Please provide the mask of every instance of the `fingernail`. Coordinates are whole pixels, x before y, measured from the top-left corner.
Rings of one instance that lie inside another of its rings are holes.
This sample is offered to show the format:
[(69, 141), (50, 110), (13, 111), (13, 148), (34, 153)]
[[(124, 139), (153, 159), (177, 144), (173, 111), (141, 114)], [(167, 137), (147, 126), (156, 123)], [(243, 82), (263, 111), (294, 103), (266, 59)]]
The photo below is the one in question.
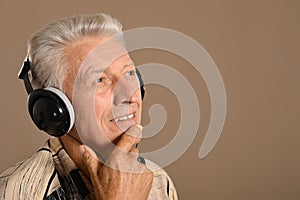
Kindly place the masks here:
[(140, 131), (144, 130), (143, 129), (143, 126), (142, 126), (138, 124), (134, 125), (141, 130)]
[(140, 125), (136, 124), (136, 125), (131, 126), (126, 133), (126, 134), (130, 135), (134, 137), (139, 137), (141, 136), (143, 127)]

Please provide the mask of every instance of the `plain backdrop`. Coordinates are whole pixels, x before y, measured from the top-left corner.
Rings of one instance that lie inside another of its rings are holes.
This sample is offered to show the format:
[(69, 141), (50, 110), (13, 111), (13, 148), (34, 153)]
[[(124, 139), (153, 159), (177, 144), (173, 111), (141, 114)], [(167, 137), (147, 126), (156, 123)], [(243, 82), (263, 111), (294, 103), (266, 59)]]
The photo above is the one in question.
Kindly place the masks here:
[[(300, 199), (300, 193), (300, 91), (299, 67), (300, 3), (296, 0), (263, 0), (243, 1), (239, 0), (183, 1), (154, 1), (114, 1), (90, 0), (84, 1), (72, 0), (33, 1), (0, 0), (1, 46), (1, 85), (1, 111), (0, 168), (1, 172), (13, 164), (30, 156), (39, 148), (48, 137), (34, 126), (27, 111), (27, 96), (22, 82), (17, 79), (17, 74), (26, 54), (26, 42), (31, 33), (55, 19), (72, 15), (105, 12), (112, 15), (121, 21), (125, 30), (140, 27), (163, 27), (181, 32), (193, 38), (205, 48), (217, 65), (224, 81), (227, 97), (227, 115), (222, 135), (212, 152), (202, 160), (197, 157), (210, 120), (210, 97), (202, 77), (194, 73), (189, 63), (177, 56), (167, 52), (151, 50), (133, 52), (133, 59), (138, 64), (154, 62), (165, 64), (181, 72), (192, 84), (198, 97), (201, 114), (200, 128), (192, 144), (180, 158), (166, 168), (176, 185), (180, 199), (194, 199), (217, 200), (222, 199), (265, 200)], [(165, 126), (161, 132), (152, 138), (146, 139), (140, 144), (141, 151), (152, 151), (165, 145), (175, 136), (180, 120), (180, 110), (176, 97), (165, 88), (155, 85), (149, 85), (144, 103), (143, 125), (149, 123), (148, 109), (154, 104), (161, 104), (167, 111), (167, 120)]]

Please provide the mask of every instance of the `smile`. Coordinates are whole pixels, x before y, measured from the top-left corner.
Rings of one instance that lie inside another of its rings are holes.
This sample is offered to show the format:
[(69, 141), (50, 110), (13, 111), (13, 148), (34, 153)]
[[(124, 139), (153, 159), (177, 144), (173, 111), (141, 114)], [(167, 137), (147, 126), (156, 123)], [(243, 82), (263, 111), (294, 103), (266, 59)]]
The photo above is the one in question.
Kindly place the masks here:
[(126, 120), (131, 119), (134, 117), (134, 114), (130, 114), (119, 118), (115, 118), (114, 120), (115, 122), (122, 121)]

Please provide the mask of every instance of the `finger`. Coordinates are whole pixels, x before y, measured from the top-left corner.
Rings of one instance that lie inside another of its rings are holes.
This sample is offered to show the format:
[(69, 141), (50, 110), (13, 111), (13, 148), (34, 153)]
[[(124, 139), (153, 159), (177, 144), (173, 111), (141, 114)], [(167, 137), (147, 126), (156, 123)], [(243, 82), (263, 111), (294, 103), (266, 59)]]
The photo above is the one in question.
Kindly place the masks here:
[(81, 145), (79, 148), (84, 163), (88, 169), (90, 173), (97, 173), (98, 169), (103, 165), (97, 156), (97, 154), (89, 147), (85, 145)]
[(134, 147), (132, 147), (129, 152), (132, 153), (138, 154), (139, 153), (139, 149)]
[(139, 150), (137, 148), (133, 147), (132, 148), (131, 150), (130, 148), (129, 155), (129, 156), (135, 159), (137, 159), (139, 154)]
[(119, 149), (125, 151), (125, 152), (129, 152), (132, 149), (133, 145), (139, 141), (141, 137), (142, 131), (142, 126), (138, 125), (133, 125), (127, 130), (125, 134), (123, 134), (121, 138), (117, 144), (116, 145)]

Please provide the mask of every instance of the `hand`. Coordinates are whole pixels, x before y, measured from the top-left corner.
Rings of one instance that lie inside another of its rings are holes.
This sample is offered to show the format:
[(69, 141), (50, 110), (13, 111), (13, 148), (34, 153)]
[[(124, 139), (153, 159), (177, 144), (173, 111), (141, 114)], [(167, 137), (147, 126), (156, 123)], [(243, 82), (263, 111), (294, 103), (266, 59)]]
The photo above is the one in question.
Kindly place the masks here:
[(83, 161), (88, 169), (91, 181), (94, 188), (95, 195), (98, 200), (120, 200), (120, 199), (124, 200), (128, 199), (133, 200), (140, 200), (147, 199), (150, 191), (153, 179), (153, 174), (145, 165), (137, 161), (138, 153), (138, 149), (133, 146), (139, 139), (141, 135), (142, 127), (138, 125), (134, 125), (128, 129), (128, 130), (121, 138), (104, 164), (102, 164), (92, 149), (84, 145), (81, 146)]

